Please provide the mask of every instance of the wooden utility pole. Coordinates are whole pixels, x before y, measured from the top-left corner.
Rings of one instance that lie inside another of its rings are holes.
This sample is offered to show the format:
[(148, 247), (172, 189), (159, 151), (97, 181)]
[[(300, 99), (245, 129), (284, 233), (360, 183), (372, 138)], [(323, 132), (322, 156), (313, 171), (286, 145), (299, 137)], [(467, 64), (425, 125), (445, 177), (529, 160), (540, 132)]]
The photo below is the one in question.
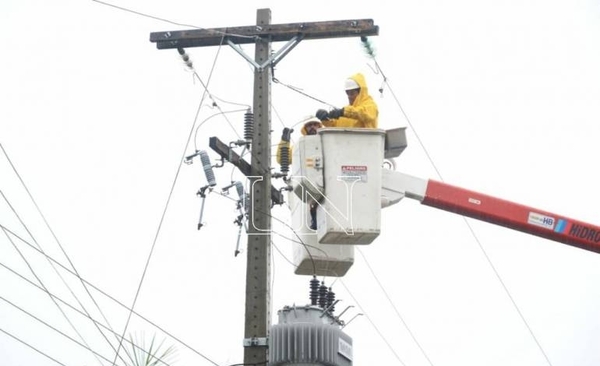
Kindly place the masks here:
[[(247, 252), (244, 357), (244, 365), (266, 365), (268, 361), (268, 338), (271, 319), (270, 269), (271, 245), (271, 198), (276, 203), (282, 203), (281, 195), (278, 196), (271, 186), (271, 117), (270, 108), (272, 68), (302, 40), (347, 37), (356, 37), (378, 35), (378, 28), (370, 19), (280, 24), (271, 24), (271, 9), (258, 9), (256, 25), (226, 28), (200, 29), (164, 32), (154, 32), (150, 34), (150, 41), (156, 43), (158, 49), (183, 49), (189, 47), (215, 46), (227, 44), (254, 66), (254, 123), (250, 172), (248, 172), (247, 163), (241, 159), (232, 162), (250, 178), (250, 198)], [(224, 151), (229, 148), (213, 137), (210, 146), (222, 156), (232, 156)], [(255, 43), (255, 54), (253, 59), (244, 54), (238, 44)], [(287, 42), (278, 52), (271, 54), (271, 42)]]

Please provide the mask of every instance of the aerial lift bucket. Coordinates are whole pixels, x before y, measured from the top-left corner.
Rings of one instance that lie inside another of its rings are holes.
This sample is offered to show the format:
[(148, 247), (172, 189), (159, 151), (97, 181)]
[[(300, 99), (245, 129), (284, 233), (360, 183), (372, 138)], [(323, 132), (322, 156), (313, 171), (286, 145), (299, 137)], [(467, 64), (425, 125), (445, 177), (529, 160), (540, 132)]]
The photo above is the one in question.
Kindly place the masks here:
[(323, 177), (325, 194), (317, 210), (317, 235), (319, 243), (326, 244), (369, 244), (380, 234), (381, 216), (381, 182), (384, 153), (385, 131), (378, 129), (350, 129), (335, 128), (320, 130), (323, 153)]

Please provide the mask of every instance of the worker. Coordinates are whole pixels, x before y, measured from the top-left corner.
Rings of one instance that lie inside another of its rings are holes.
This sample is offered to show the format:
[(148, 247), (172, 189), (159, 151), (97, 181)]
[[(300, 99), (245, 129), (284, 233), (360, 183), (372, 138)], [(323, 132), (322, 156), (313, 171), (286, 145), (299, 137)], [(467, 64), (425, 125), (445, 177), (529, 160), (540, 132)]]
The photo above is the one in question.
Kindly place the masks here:
[[(292, 160), (292, 149), (290, 143), (290, 136), (293, 131), (294, 130), (287, 127), (283, 129), (282, 137), (277, 149), (277, 162), (282, 166), (282, 157), (281, 150), (287, 149), (289, 160), (286, 164), (291, 164)], [(316, 135), (318, 129), (324, 127), (320, 120), (313, 116), (304, 119), (304, 123), (301, 129), (301, 133), (303, 136), (312, 135)], [(317, 203), (311, 200), (309, 204), (310, 220), (310, 227), (313, 231), (317, 229), (316, 218)]]
[[(286, 163), (291, 164), (292, 162), (292, 151), (290, 143), (290, 137), (293, 130), (287, 127), (283, 129), (282, 136), (277, 148), (277, 161), (280, 165), (282, 163), (282, 159), (281, 154), (282, 149), (287, 148), (288, 150), (289, 161)], [(322, 122), (314, 116), (310, 116), (305, 119), (300, 123), (304, 122), (300, 132), (303, 136), (310, 135), (316, 135), (318, 129), (323, 127)]]
[(378, 106), (369, 94), (365, 78), (361, 73), (357, 73), (346, 80), (344, 85), (348, 100), (348, 105), (339, 109), (334, 109), (329, 112), (323, 109), (319, 109), (316, 113), (316, 117), (323, 122), (324, 127), (366, 128), (378, 128)]

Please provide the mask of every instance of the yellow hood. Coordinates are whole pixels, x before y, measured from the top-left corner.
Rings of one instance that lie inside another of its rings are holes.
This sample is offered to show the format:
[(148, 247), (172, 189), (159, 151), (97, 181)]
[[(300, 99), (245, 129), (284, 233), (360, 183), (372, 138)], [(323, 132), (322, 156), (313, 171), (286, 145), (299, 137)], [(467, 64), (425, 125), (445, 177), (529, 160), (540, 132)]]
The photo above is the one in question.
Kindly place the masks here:
[(360, 90), (358, 95), (354, 101), (352, 105), (354, 106), (359, 105), (365, 101), (369, 96), (368, 89), (365, 77), (362, 73), (356, 73), (349, 78), (353, 80), (360, 86)]
[(304, 121), (303, 125), (300, 131), (303, 136), (304, 134), (304, 137), (307, 133), (306, 126), (308, 124), (315, 123), (319, 123), (321, 128), (323, 125), (319, 119), (315, 117), (310, 117)]

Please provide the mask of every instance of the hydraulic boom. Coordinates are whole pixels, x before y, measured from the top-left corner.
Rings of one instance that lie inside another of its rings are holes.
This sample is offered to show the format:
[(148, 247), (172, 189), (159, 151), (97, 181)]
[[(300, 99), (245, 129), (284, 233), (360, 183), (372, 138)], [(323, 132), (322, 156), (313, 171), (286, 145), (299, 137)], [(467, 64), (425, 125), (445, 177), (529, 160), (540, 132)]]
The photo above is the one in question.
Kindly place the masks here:
[(383, 184), (384, 197), (387, 191), (388, 198), (396, 197), (389, 203), (395, 203), (403, 196), (419, 200), (422, 204), (527, 233), (591, 251), (600, 253), (600, 227), (545, 211), (480, 193), (433, 180), (426, 180), (413, 177), (402, 173), (391, 171), (384, 171)]

